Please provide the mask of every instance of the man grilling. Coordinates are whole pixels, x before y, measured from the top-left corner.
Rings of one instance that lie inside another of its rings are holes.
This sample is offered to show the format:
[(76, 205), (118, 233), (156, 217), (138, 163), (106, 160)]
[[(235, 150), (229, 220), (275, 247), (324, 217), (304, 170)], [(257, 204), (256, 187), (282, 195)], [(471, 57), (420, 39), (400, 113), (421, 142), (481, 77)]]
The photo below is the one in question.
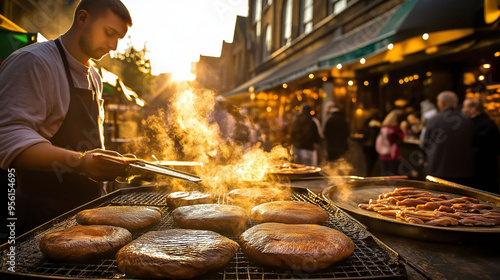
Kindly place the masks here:
[(102, 128), (104, 115), (101, 96), (102, 92), (102, 83), (99, 74), (89, 63), (89, 59), (100, 59), (110, 51), (116, 49), (118, 39), (123, 38), (132, 23), (128, 9), (118, 0), (82, 0), (76, 8), (72, 26), (66, 33), (55, 40), (34, 44), (16, 51), (3, 62), (0, 69), (0, 99), (3, 103), (0, 112), (0, 165), (3, 169), (15, 168), (17, 176), (16, 205), (15, 215), (17, 219), (18, 233), (32, 228), (82, 204), (100, 196), (103, 190), (100, 181), (112, 180), (125, 173), (127, 164), (111, 164), (94, 157), (94, 153), (105, 153), (120, 156), (117, 152), (104, 151)]

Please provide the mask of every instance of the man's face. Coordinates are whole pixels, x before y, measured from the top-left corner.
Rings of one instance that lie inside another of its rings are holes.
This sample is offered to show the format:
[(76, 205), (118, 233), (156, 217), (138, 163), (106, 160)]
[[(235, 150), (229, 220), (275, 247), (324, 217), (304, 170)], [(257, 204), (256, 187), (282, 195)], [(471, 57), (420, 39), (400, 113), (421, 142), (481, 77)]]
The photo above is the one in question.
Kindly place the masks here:
[(85, 23), (79, 43), (80, 48), (85, 54), (91, 58), (99, 60), (111, 50), (116, 50), (118, 40), (124, 37), (128, 29), (127, 23), (122, 19), (111, 11), (107, 10), (103, 15), (89, 15), (88, 22)]
[(475, 110), (473, 109), (475, 108), (470, 107), (470, 103), (472, 103), (468, 100), (465, 100), (463, 104), (462, 110), (462, 114), (463, 113), (469, 116), (472, 116)]

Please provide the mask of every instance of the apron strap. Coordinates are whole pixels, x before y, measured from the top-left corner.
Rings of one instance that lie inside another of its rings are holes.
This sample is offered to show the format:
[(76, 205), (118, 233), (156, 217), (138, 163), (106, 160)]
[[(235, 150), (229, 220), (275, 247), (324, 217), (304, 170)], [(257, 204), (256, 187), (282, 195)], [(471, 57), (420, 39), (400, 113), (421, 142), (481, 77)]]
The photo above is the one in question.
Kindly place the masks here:
[[(61, 55), (61, 56), (65, 70), (67, 76), (68, 82), (70, 87), (75, 88), (73, 79), (70, 70), (69, 64), (66, 57), (64, 49), (61, 42), (59, 41), (63, 39), (59, 39), (55, 40), (56, 45)], [(97, 98), (95, 96), (97, 91), (95, 87), (92, 75), (89, 72), (90, 77), (90, 81), (92, 89), (93, 94), (92, 96), (93, 100)]]

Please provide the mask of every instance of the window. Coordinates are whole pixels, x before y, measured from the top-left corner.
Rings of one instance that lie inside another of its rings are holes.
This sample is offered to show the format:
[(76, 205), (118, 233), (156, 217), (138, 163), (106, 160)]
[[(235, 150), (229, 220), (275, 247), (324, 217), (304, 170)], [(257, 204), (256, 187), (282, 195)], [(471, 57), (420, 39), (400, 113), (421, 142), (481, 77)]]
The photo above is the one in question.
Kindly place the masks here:
[(263, 1), (262, 3), (262, 7), (265, 8), (270, 5), (272, 4), (272, 0), (261, 0)]
[(272, 32), (271, 25), (267, 25), (265, 32), (265, 42), (263, 50), (263, 60), (265, 60), (271, 54), (272, 46)]
[(262, 0), (255, 0), (254, 5), (255, 3), (254, 10), (254, 19), (255, 29), (256, 27), (255, 33), (258, 40), (260, 38), (261, 30), (261, 24), (262, 6)]
[(301, 20), (300, 28), (300, 32), (301, 34), (306, 33), (310, 33), (308, 32), (312, 31), (313, 25), (313, 0), (301, 0), (301, 16), (300, 20)]
[(346, 8), (347, 4), (347, 0), (328, 0), (328, 13), (329, 15), (332, 14), (336, 15), (343, 11)]
[(282, 13), (282, 28), (281, 45), (283, 46), (290, 43), (291, 42), (292, 32), (292, 7), (293, 1), (291, 0), (285, 0), (284, 3)]

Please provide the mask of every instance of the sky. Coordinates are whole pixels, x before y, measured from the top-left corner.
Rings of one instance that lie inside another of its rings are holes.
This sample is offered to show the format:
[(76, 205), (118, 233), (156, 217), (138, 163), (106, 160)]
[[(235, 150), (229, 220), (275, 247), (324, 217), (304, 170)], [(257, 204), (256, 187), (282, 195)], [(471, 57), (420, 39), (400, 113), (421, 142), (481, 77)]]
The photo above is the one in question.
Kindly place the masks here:
[(119, 41), (117, 51), (123, 51), (131, 44), (137, 49), (142, 49), (145, 45), (150, 52), (153, 74), (189, 72), (192, 62), (198, 61), (200, 55), (220, 57), (223, 41), (232, 42), (234, 33), (234, 29), (237, 15), (248, 16), (248, 0), (122, 0), (131, 13), (133, 24), (124, 38)]

